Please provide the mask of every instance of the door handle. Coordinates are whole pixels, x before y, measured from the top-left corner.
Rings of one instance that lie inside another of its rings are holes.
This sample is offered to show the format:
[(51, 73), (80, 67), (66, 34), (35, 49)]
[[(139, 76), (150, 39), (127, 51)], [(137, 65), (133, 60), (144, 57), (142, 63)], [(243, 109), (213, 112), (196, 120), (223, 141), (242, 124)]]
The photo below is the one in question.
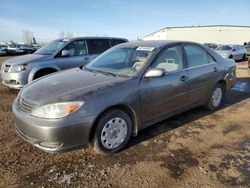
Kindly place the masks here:
[(180, 81), (184, 82), (189, 78), (187, 76), (183, 75), (180, 79)]

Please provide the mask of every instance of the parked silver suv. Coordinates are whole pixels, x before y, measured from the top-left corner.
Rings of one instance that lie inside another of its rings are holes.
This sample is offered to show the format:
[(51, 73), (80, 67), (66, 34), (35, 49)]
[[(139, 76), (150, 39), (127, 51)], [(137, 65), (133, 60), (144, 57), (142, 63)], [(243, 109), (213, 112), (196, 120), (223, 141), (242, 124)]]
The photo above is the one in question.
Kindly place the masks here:
[(2, 64), (1, 71), (1, 75), (2, 83), (7, 86), (11, 88), (20, 89), (33, 80), (51, 73), (66, 69), (67, 69), (84, 65), (92, 60), (100, 54), (111, 47), (121, 43), (127, 42), (127, 39), (120, 38), (98, 37), (77, 37), (79, 38), (65, 39), (61, 39), (55, 40), (44, 46), (38, 50), (33, 54), (21, 56), (9, 59)]

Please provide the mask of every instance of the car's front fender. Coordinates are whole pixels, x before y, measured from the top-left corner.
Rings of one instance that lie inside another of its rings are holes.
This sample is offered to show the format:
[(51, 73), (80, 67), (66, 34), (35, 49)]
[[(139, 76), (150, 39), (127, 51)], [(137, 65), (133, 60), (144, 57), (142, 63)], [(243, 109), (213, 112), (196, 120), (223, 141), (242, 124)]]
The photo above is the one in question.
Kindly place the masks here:
[(45, 64), (47, 65), (40, 65), (35, 67), (30, 71), (28, 79), (28, 83), (32, 82), (35, 75), (39, 70), (50, 68), (56, 70), (56, 71), (60, 71), (60, 68), (55, 65), (51, 64), (52, 65)]

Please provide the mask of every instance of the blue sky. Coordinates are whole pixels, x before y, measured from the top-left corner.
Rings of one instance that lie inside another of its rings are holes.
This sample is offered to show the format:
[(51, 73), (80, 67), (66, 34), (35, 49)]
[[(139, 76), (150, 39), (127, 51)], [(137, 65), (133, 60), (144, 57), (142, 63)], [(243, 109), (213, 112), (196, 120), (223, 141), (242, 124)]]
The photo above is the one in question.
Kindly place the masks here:
[(58, 37), (60, 31), (71, 32), (76, 35), (85, 36), (108, 36), (125, 37), (131, 40), (141, 37), (167, 26), (187, 26), (195, 24), (200, 25), (212, 25), (216, 24), (231, 25), (250, 25), (250, 0), (196, 0), (160, 0), (156, 1), (150, 0), (9, 0), (0, 2), (0, 40), (6, 41), (11, 39), (19, 41), (22, 41), (22, 30), (29, 30), (33, 32), (36, 38), (40, 41), (48, 41)]

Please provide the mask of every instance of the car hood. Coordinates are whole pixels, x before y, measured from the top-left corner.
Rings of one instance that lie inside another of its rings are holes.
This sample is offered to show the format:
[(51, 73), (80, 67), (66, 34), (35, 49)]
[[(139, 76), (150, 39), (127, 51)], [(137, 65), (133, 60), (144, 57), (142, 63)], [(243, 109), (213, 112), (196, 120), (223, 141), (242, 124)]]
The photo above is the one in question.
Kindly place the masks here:
[(12, 58), (5, 61), (4, 64), (11, 65), (18, 64), (31, 63), (41, 61), (49, 60), (53, 58), (53, 56), (52, 55), (48, 55), (34, 54), (28, 54), (30, 55), (25, 55)]
[(23, 99), (28, 101), (38, 106), (51, 103), (79, 100), (79, 99), (84, 100), (98, 91), (104, 92), (116, 85), (127, 80), (129, 80), (132, 78), (127, 78), (117, 77), (105, 75), (102, 73), (95, 73), (80, 69), (81, 68), (75, 68), (50, 75), (37, 80), (26, 86), (21, 90), (20, 94)]

